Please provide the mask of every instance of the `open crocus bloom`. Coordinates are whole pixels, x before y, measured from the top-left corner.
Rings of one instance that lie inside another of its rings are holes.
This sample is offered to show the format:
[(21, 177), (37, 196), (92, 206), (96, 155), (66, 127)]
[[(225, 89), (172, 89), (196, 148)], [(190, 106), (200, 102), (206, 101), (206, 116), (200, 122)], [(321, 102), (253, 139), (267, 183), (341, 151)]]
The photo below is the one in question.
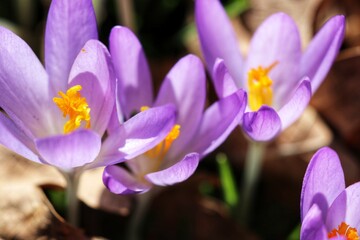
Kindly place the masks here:
[(221, 144), (232, 130), (236, 127), (242, 116), (246, 105), (245, 93), (240, 90), (216, 102), (204, 111), (206, 84), (204, 68), (199, 58), (193, 55), (185, 56), (176, 63), (165, 78), (155, 101), (153, 99), (149, 69), (142, 47), (135, 35), (128, 29), (124, 27), (114, 27), (110, 36), (110, 50), (118, 82), (116, 105), (118, 109), (123, 115), (117, 117), (121, 120), (121, 116), (129, 117), (132, 113), (141, 111), (145, 112), (149, 111), (154, 107), (162, 106), (166, 104), (175, 104), (177, 111), (177, 118), (176, 123), (165, 139), (155, 147), (144, 154), (126, 161), (126, 166), (107, 166), (104, 172), (103, 179), (106, 186), (114, 193), (123, 194), (148, 191), (153, 185), (171, 185), (185, 180), (195, 171), (201, 158)]
[(319, 240), (328, 239), (358, 240), (360, 235), (360, 216), (359, 212), (360, 206), (360, 182), (353, 184), (345, 189), (345, 185), (344, 176), (340, 161), (337, 154), (330, 148), (325, 147), (317, 151), (317, 152), (312, 158), (307, 168), (303, 182), (301, 197), (301, 217), (302, 221), (301, 232), (301, 240), (311, 240), (315, 239)]
[[(146, 113), (139, 114), (119, 127), (109, 135), (113, 144), (109, 140), (105, 140), (105, 148), (102, 148), (102, 138), (107, 128), (115, 101), (115, 77), (108, 49), (97, 40), (96, 20), (91, 0), (74, 1), (70, 0), (52, 0), (47, 21), (45, 39), (45, 69), (27, 44), (12, 32), (0, 26), (0, 106), (7, 114), (0, 113), (0, 143), (19, 154), (35, 162), (52, 165), (66, 172), (85, 166), (88, 167), (103, 166), (116, 160), (120, 161), (127, 156), (132, 156), (136, 153), (143, 152), (159, 143), (171, 129), (175, 119), (175, 107), (169, 106), (155, 109)], [(114, 139), (119, 139), (116, 146)]]
[(284, 13), (277, 13), (266, 19), (259, 27), (252, 38), (247, 58), (244, 60), (240, 52), (234, 30), (219, 0), (196, 0), (195, 13), (197, 28), (202, 50), (209, 71), (212, 76), (216, 91), (219, 97), (224, 97), (241, 87), (248, 92), (248, 104), (242, 123), (243, 131), (254, 141), (266, 141), (270, 140), (296, 120), (301, 114), (307, 105), (311, 96), (322, 82), (339, 50), (344, 34), (344, 16), (336, 16), (330, 19), (317, 34), (302, 54), (301, 43), (297, 27), (292, 19)]

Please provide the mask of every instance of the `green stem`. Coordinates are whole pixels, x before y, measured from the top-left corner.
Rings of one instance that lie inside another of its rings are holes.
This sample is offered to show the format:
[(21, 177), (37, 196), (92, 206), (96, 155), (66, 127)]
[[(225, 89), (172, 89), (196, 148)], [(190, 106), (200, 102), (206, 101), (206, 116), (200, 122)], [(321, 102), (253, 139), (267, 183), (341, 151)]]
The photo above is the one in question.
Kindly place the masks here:
[(67, 212), (67, 218), (68, 222), (74, 226), (78, 226), (79, 222), (79, 201), (77, 197), (77, 192), (79, 184), (79, 176), (80, 175), (75, 172), (71, 172), (69, 173), (65, 173), (67, 183), (66, 192)]
[(150, 201), (153, 195), (153, 189), (148, 192), (143, 194), (136, 195), (137, 203), (135, 208), (131, 216), (127, 231), (127, 240), (137, 240), (141, 239), (141, 236), (139, 236), (139, 233), (141, 233), (141, 228), (144, 218), (146, 215), (149, 206), (151, 201)]
[(247, 154), (245, 161), (244, 172), (244, 179), (241, 197), (242, 197), (242, 202), (240, 208), (240, 219), (245, 225), (249, 220), (249, 212), (252, 206), (251, 205), (253, 201), (254, 189), (256, 186), (261, 168), (264, 154), (266, 145), (264, 143), (254, 142), (250, 141)]

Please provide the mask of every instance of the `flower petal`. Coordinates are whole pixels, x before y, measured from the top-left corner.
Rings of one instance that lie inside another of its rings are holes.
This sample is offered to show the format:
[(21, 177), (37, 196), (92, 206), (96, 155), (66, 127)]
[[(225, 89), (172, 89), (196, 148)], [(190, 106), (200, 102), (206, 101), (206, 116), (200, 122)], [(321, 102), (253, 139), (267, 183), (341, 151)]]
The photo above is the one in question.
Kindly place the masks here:
[(251, 139), (255, 141), (262, 142), (269, 141), (275, 137), (281, 130), (281, 121), (277, 113), (273, 108), (263, 105), (258, 111), (254, 112), (246, 112), (243, 117), (242, 128), (246, 134)]
[(154, 105), (159, 106), (170, 103), (173, 103), (177, 109), (177, 123), (181, 126), (180, 130), (181, 132), (179, 137), (174, 141), (168, 155), (172, 156), (186, 144), (191, 140), (198, 126), (201, 119), (204, 107), (206, 94), (206, 80), (203, 66), (199, 58), (193, 55), (187, 55), (178, 61), (170, 71), (162, 84), (156, 101)]
[[(150, 109), (144, 112), (139, 113), (137, 116), (133, 117), (132, 121), (128, 120), (123, 126), (126, 133), (126, 138), (125, 145), (119, 148), (119, 152), (120, 151), (127, 154), (126, 158), (130, 159), (154, 147), (164, 139), (167, 135), (175, 123), (175, 109), (173, 105), (168, 104), (164, 106)], [(139, 148), (142, 144), (143, 146)]]
[(132, 175), (127, 171), (121, 167), (114, 165), (110, 165), (105, 168), (103, 174), (103, 182), (106, 187), (113, 193), (118, 194), (131, 194), (145, 192), (149, 190), (151, 186), (148, 184), (143, 183), (139, 181)]
[(142, 106), (152, 106), (153, 100), (151, 77), (149, 67), (141, 45), (139, 41), (132, 31), (125, 27), (116, 26), (112, 30), (110, 36), (110, 50), (117, 78), (118, 78), (117, 93), (121, 108), (126, 117), (129, 118), (134, 112), (138, 112)]
[(327, 233), (325, 225), (322, 217), (322, 213), (320, 208), (315, 204), (309, 209), (309, 210), (303, 220), (302, 223), (300, 235), (300, 239), (303, 240), (327, 240)]
[(66, 91), (68, 81), (68, 77), (73, 63), (76, 57), (86, 42), (91, 39), (97, 39), (97, 25), (94, 11), (91, 0), (53, 0), (50, 7), (47, 20), (45, 36), (45, 63), (46, 69), (49, 74), (55, 95), (59, 91)]
[(34, 146), (33, 141), (24, 134), (9, 118), (4, 115), (5, 114), (0, 113), (0, 144), (6, 147), (20, 155), (34, 162), (41, 163), (41, 162), (37, 155), (33, 152)]
[(166, 106), (151, 108), (148, 110), (138, 113), (127, 121), (106, 138), (103, 144), (99, 158), (95, 162), (90, 164), (91, 167), (105, 166), (115, 164), (124, 161), (124, 160), (133, 158), (153, 148), (165, 138), (175, 123), (175, 109), (173, 105), (164, 105)]
[(360, 205), (360, 182), (358, 182), (348, 187), (343, 191), (340, 194), (334, 201), (330, 207), (328, 213), (326, 221), (326, 225), (329, 230), (336, 228), (343, 222), (344, 222), (350, 226), (357, 229), (358, 233), (360, 229), (360, 217), (359, 213)]
[(283, 101), (289, 98), (288, 93), (297, 86), (299, 78), (298, 77), (298, 72), (301, 56), (301, 43), (298, 29), (294, 21), (287, 15), (283, 13), (278, 13), (270, 16), (259, 26), (253, 36), (250, 44), (248, 57), (244, 69), (244, 86), (247, 86), (247, 76), (248, 72), (251, 68), (268, 67), (275, 63), (277, 63), (269, 73), (269, 77), (273, 80), (274, 104), (275, 108), (283, 105)]
[(225, 64), (228, 68), (235, 81), (240, 82), (242, 78), (239, 68), (243, 66), (243, 62), (238, 42), (234, 31), (230, 21), (219, 0), (195, 0), (195, 20), (203, 54), (205, 58), (209, 72), (213, 74), (212, 70), (215, 63), (216, 58), (224, 59)]
[(161, 171), (150, 173), (145, 176), (146, 179), (150, 182), (156, 185), (162, 186), (171, 185), (184, 181), (190, 177), (195, 171), (198, 165), (199, 161), (199, 154), (195, 153), (190, 153), (185, 156), (181, 161), (173, 165), (172, 166)]
[(336, 16), (332, 18), (323, 26), (310, 43), (302, 57), (301, 62), (300, 68), (300, 72), (301, 76), (307, 76), (311, 79), (312, 91), (314, 94), (317, 89), (325, 77), (329, 70), (334, 60), (337, 55), (344, 37), (345, 27), (345, 20), (344, 16)]
[(26, 134), (30, 136), (33, 135), (38, 136), (50, 129), (49, 119), (47, 115), (49, 107), (49, 84), (47, 75), (42, 65), (28, 45), (23, 40), (7, 29), (0, 27), (0, 93), (0, 105), (18, 126), (22, 126), (23, 129), (30, 129)]
[(340, 161), (337, 154), (331, 149), (327, 147), (323, 147), (314, 154), (308, 166), (303, 180), (300, 205), (301, 207), (301, 218), (303, 219), (313, 204), (317, 204), (323, 213), (323, 217), (325, 218), (329, 207), (334, 200), (345, 188), (344, 176)]
[(246, 105), (246, 94), (243, 90), (239, 90), (231, 95), (220, 100), (212, 105), (206, 110), (204, 114), (197, 133), (189, 144), (188, 147), (189, 151), (193, 151), (199, 153), (201, 157), (209, 153), (219, 146), (228, 136), (233, 130), (237, 126), (238, 126), (243, 116)]
[(311, 98), (311, 86), (310, 82), (308, 78), (304, 78), (293, 94), (288, 102), (283, 106), (281, 108), (278, 112), (280, 118), (282, 123), (282, 129), (284, 130), (298, 119), (308, 105)]
[(107, 134), (111, 134), (116, 131), (117, 127), (118, 129), (120, 125), (123, 124), (123, 118), (119, 119), (116, 107), (114, 107), (112, 112), (110, 118), (107, 130), (105, 130), (109, 133)]
[(225, 97), (237, 91), (238, 88), (232, 77), (230, 75), (222, 59), (216, 59), (213, 72), (213, 79), (214, 87), (216, 91), (218, 97), (221, 98)]
[(52, 136), (47, 138), (37, 139), (35, 143), (38, 151), (43, 161), (48, 164), (55, 166), (66, 171), (68, 171), (76, 167), (79, 167), (93, 161), (97, 156), (100, 151), (101, 145), (101, 138), (95, 133), (91, 131), (87, 130), (81, 129), (65, 135)]
[(104, 45), (100, 42), (96, 40), (89, 40), (85, 45), (77, 57), (71, 70), (70, 77), (70, 86), (78, 85), (82, 86), (81, 94), (85, 97), (90, 108), (91, 122), (91, 129), (97, 132), (101, 136), (107, 128), (114, 106), (115, 81), (115, 77), (109, 53)]

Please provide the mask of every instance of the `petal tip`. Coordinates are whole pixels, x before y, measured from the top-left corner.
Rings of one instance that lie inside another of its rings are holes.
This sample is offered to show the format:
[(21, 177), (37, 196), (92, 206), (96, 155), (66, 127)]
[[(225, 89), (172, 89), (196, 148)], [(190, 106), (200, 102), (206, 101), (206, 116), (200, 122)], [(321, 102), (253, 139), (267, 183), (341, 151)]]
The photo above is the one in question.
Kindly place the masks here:
[(149, 190), (151, 188), (150, 187), (143, 184), (137, 183), (135, 181), (130, 174), (126, 172), (126, 171), (119, 167), (114, 165), (109, 165), (111, 166), (108, 166), (104, 169), (102, 179), (104, 184), (109, 191), (115, 194), (121, 195), (125, 195), (143, 193)]
[(243, 130), (247, 135), (249, 137), (253, 140), (259, 142), (266, 142), (271, 140), (279, 134), (281, 130), (282, 126), (281, 120), (277, 112), (272, 108), (268, 106), (264, 105), (256, 112), (246, 112), (243, 117), (242, 126)]
[(183, 159), (170, 167), (160, 171), (147, 174), (145, 177), (148, 181), (156, 185), (163, 186), (172, 185), (187, 180), (194, 173), (198, 166), (200, 159), (200, 155), (194, 152), (186, 155)]

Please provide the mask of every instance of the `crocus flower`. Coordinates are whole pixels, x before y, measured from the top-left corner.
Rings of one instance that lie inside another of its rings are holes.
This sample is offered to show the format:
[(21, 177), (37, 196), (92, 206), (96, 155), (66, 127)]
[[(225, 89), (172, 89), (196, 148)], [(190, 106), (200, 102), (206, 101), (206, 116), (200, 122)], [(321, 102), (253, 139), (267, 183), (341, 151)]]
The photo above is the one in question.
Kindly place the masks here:
[(301, 197), (301, 217), (302, 221), (301, 232), (301, 240), (318, 240), (333, 239), (358, 240), (360, 232), (360, 216), (359, 212), (360, 206), (360, 182), (356, 183), (345, 188), (344, 175), (339, 158), (335, 151), (327, 147), (324, 147), (316, 152), (312, 158), (307, 168), (303, 182)]
[(0, 106), (6, 114), (0, 113), (0, 143), (19, 154), (35, 162), (52, 165), (65, 172), (70, 172), (81, 167), (91, 168), (122, 160), (126, 157), (143, 152), (159, 143), (167, 134), (174, 123), (175, 117), (175, 110), (173, 106), (167, 106), (139, 114), (117, 128), (109, 134), (102, 147), (102, 141), (114, 108), (115, 98), (115, 77), (108, 49), (97, 40), (96, 20), (91, 0), (53, 0), (50, 8), (46, 26), (45, 41), (45, 69), (30, 48), (24, 41), (7, 29), (0, 27)]
[(322, 82), (339, 50), (344, 34), (344, 16), (336, 16), (330, 19), (320, 30), (302, 54), (301, 43), (297, 27), (292, 19), (284, 13), (279, 13), (272, 15), (263, 22), (254, 34), (251, 40), (247, 58), (245, 60), (240, 52), (234, 30), (219, 0), (196, 0), (195, 15), (197, 28), (203, 54), (217, 93), (221, 97), (226, 96), (239, 88), (245, 89), (248, 94), (248, 104), (243, 118), (242, 127), (245, 133), (254, 141), (267, 141), (272, 139), (280, 132), (294, 122), (301, 114), (306, 107), (312, 95)]
[(154, 185), (164, 186), (183, 181), (193, 174), (201, 158), (221, 144), (238, 123), (242, 117), (246, 102), (245, 93), (241, 90), (213, 104), (204, 112), (206, 80), (203, 66), (199, 58), (193, 55), (185, 56), (176, 63), (165, 78), (155, 101), (154, 102), (151, 86), (151, 78), (148, 65), (141, 45), (135, 35), (128, 29), (124, 27), (116, 27), (111, 30), (110, 41), (110, 50), (118, 82), (116, 105), (124, 117), (130, 117), (132, 113), (151, 108), (168, 104), (175, 104), (177, 111), (177, 117), (176, 124), (165, 139), (155, 147), (144, 154), (126, 161), (126, 167), (115, 165), (106, 167), (103, 176), (104, 183), (111, 191), (118, 194), (137, 193), (148, 191)]

